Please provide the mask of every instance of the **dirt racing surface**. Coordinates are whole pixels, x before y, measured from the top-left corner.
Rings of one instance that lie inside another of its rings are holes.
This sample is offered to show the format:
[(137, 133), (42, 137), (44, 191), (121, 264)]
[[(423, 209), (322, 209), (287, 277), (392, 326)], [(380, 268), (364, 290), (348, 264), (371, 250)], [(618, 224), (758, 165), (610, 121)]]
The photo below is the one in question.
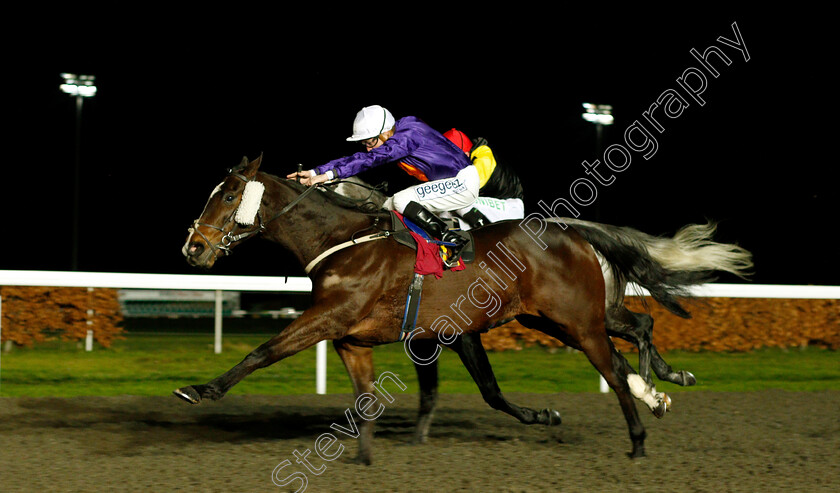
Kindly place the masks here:
[[(560, 411), (564, 422), (558, 427), (527, 426), (487, 406), (478, 395), (442, 395), (427, 445), (408, 446), (414, 429), (417, 395), (397, 394), (377, 422), (373, 466), (352, 463), (357, 447), (355, 440), (330, 428), (331, 424), (348, 427), (345, 411), (354, 404), (351, 395), (305, 396), (230, 396), (193, 407), (173, 397), (0, 398), (0, 492), (47, 491), (239, 492), (296, 491), (307, 481), (306, 492), (449, 492), (453, 491), (520, 492), (560, 491), (567, 492), (840, 492), (840, 392), (799, 393), (767, 391), (743, 394), (690, 392), (672, 394), (674, 410), (660, 421), (639, 406), (648, 434), (645, 459), (631, 460), (625, 456), (632, 446), (616, 398), (611, 394), (508, 394), (510, 401), (535, 408), (551, 407)], [(339, 441), (321, 449), (338, 456), (326, 462), (314, 453), (317, 438), (331, 432)], [(304, 457), (313, 471), (296, 462), (295, 450)]]

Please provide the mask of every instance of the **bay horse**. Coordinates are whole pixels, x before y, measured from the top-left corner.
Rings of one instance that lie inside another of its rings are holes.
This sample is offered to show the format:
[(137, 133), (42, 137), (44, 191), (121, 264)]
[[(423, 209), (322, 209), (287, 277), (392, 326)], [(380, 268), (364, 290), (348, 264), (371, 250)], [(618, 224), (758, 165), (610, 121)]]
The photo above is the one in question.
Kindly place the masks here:
[[(271, 340), (258, 347), (227, 372), (205, 384), (177, 388), (175, 395), (194, 404), (205, 398), (218, 399), (248, 374), (316, 344), (321, 340), (332, 340), (350, 375), (356, 395), (373, 394), (372, 346), (399, 340), (405, 291), (412, 275), (414, 252), (389, 241), (367, 241), (322, 257), (324, 253), (362, 231), (390, 227), (388, 215), (360, 212), (328, 194), (259, 171), (261, 158), (248, 162), (247, 158), (215, 189), (199, 219), (195, 221), (182, 251), (191, 265), (209, 268), (239, 242), (258, 234), (286, 247), (307, 270), (313, 282), (313, 306)], [(615, 392), (628, 425), (632, 446), (631, 458), (643, 456), (645, 433), (630, 392), (632, 369), (612, 345), (605, 327), (606, 298), (604, 279), (595, 249), (578, 231), (583, 225), (565, 230), (556, 228), (542, 238), (547, 244), (543, 249), (513, 221), (489, 226), (475, 231), (476, 263), (498, 286), (492, 289), (476, 267), (428, 281), (417, 326), (429, 328), (412, 334), (419, 341), (440, 339), (448, 329), (467, 337), (516, 317), (523, 325), (543, 331), (584, 352)], [(371, 463), (372, 421), (364, 421), (360, 429), (359, 460)], [(251, 183), (259, 183), (262, 191), (252, 214), (241, 214)], [(532, 412), (531, 421), (552, 424), (560, 419), (552, 413), (521, 409)], [(620, 262), (613, 265), (622, 278), (638, 283), (637, 273)], [(668, 302), (667, 279), (652, 291)], [(481, 289), (486, 298), (466, 304), (460, 294), (475, 295)], [(508, 276), (509, 284), (488, 267), (492, 261)], [(460, 320), (470, 322), (462, 329), (451, 314), (453, 305)], [(506, 255), (511, 264), (498, 264), (500, 254)], [(470, 345), (457, 342), (456, 351)], [(612, 263), (612, 254), (603, 255)]]

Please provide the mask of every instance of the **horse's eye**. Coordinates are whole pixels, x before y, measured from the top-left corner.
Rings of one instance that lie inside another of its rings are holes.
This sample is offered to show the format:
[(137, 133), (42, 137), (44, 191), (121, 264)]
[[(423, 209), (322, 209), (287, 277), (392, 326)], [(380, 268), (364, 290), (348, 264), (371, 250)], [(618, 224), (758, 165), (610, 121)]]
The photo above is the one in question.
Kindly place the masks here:
[(232, 195), (226, 195), (224, 200), (229, 203), (233, 201), (235, 197)]

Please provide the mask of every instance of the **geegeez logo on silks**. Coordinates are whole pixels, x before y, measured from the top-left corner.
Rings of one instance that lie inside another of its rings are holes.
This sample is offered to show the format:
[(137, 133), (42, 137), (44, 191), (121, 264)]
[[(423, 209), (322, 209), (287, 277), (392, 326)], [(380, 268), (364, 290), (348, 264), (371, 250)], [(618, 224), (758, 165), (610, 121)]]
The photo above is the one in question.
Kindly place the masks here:
[(467, 189), (466, 184), (461, 180), (456, 178), (428, 183), (415, 187), (414, 190), (420, 200), (428, 200), (462, 192)]

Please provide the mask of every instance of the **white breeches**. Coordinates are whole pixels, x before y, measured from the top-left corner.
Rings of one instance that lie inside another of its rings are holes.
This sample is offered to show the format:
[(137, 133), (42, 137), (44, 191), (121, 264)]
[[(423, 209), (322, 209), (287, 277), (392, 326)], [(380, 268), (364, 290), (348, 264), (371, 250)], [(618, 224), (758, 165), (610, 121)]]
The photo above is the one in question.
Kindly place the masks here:
[(473, 166), (467, 166), (458, 173), (455, 177), (432, 181), (412, 186), (395, 194), (386, 201), (383, 208), (395, 210), (402, 214), (408, 203), (412, 201), (417, 202), (431, 212), (436, 213), (447, 211), (455, 211), (472, 206), (478, 197), (479, 183), (478, 170)]
[[(524, 210), (524, 202), (517, 198), (501, 199), (479, 196), (472, 205), (462, 210), (456, 211), (460, 214), (465, 214), (474, 208), (479, 210), (491, 223), (507, 220), (522, 219), (525, 217)], [(460, 220), (460, 226), (462, 230), (470, 230), (470, 226), (466, 221)], [(447, 217), (447, 214), (442, 214), (441, 217)]]

